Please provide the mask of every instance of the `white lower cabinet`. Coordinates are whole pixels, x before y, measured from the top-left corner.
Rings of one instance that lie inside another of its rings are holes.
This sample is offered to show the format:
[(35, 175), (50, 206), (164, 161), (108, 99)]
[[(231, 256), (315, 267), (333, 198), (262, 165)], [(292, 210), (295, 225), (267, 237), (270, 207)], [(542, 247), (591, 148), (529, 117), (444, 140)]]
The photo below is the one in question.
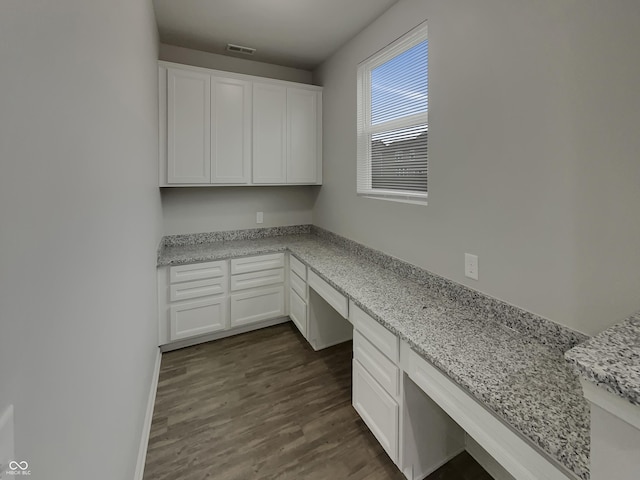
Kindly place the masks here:
[(231, 328), (257, 322), (268, 319), (280, 317), (285, 315), (284, 286), (280, 286), (273, 288), (262, 288), (251, 291), (231, 295)]
[(185, 340), (226, 330), (229, 328), (228, 285), (229, 281), (228, 270), (228, 261), (216, 261), (193, 264), (158, 268), (159, 330), (159, 345), (165, 345), (175, 342), (183, 343)]
[(286, 315), (285, 290), (284, 253), (276, 253), (236, 259), (231, 259), (231, 285), (230, 306), (231, 328), (240, 327), (254, 323), (285, 316)]
[(307, 303), (308, 297), (306, 277), (307, 278), (307, 266), (293, 256), (289, 254), (289, 316), (302, 335), (307, 339), (309, 330), (308, 325), (308, 305)]
[(269, 320), (276, 320), (287, 315), (285, 261), (283, 252), (235, 259), (158, 268), (159, 327), (159, 344), (165, 350), (186, 346), (258, 328), (261, 321), (265, 327)]
[(393, 462), (400, 466), (400, 407), (402, 403), (401, 384), (402, 371), (399, 367), (399, 341), (397, 336), (378, 323), (351, 301), (349, 307), (349, 318), (354, 326), (353, 347), (354, 354), (353, 365), (353, 406), (383, 447)]
[(400, 391), (400, 368), (380, 351), (357, 330), (355, 330), (353, 338), (353, 347), (354, 357), (375, 379), (387, 392), (395, 398), (399, 397)]
[(307, 304), (298, 294), (294, 288), (291, 288), (289, 294), (289, 316), (300, 332), (305, 338), (307, 335)]
[(389, 395), (355, 358), (353, 364), (353, 406), (383, 447), (393, 462), (397, 464), (398, 456), (399, 407), (395, 399)]
[(179, 340), (191, 337), (224, 330), (228, 328), (227, 313), (227, 298), (223, 296), (209, 298), (205, 300), (190, 301), (182, 302), (176, 305), (170, 307), (170, 340)]

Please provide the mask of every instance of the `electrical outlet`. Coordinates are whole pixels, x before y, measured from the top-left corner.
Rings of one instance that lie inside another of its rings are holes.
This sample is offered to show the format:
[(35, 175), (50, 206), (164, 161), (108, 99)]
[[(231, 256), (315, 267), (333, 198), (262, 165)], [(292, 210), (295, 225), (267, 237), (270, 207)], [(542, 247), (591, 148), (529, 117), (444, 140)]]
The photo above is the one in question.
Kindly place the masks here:
[(262, 224), (263, 222), (263, 212), (257, 212), (256, 215), (256, 223), (258, 224)]
[(465, 253), (465, 276), (474, 280), (478, 280), (479, 275), (478, 268), (478, 256), (471, 254)]
[(0, 417), (0, 479), (4, 478), (4, 474), (9, 468), (9, 463), (15, 460), (14, 433), (14, 418), (13, 405), (9, 405)]

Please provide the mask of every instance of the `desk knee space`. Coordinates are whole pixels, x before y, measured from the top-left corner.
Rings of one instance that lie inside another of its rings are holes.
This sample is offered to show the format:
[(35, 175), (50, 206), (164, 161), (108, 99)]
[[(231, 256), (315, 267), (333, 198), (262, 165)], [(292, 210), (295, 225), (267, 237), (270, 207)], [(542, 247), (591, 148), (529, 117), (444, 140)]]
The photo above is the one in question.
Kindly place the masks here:
[[(416, 452), (414, 456), (407, 458), (403, 470), (418, 472), (430, 463), (437, 464), (437, 460), (432, 458), (424, 459), (425, 452), (435, 450), (441, 452), (444, 460), (455, 448), (459, 439), (460, 431), (464, 431), (499, 463), (510, 475), (520, 480), (566, 480), (575, 478), (554, 462), (542, 454), (491, 412), (475, 400), (464, 390), (436, 368), (411, 349), (407, 342), (401, 342), (400, 355), (401, 366), (404, 372), (404, 403), (406, 410), (404, 415), (405, 447)], [(421, 428), (428, 428), (429, 421), (435, 423), (434, 435), (421, 432), (418, 441), (429, 444), (426, 448), (421, 445), (409, 445), (412, 438), (407, 432), (415, 433), (418, 429), (413, 422), (417, 416), (423, 424)], [(429, 400), (417, 400), (416, 387), (426, 394)], [(419, 401), (421, 414), (411, 414)], [(443, 413), (450, 417), (451, 423), (447, 423), (442, 417)]]

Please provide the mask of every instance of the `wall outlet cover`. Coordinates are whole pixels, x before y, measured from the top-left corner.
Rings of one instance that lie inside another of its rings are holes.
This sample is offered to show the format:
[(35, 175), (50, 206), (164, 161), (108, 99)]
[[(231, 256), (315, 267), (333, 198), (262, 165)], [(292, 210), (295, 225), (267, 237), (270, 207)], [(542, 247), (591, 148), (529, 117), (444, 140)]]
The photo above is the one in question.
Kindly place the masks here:
[(471, 254), (465, 253), (465, 276), (474, 280), (478, 280), (479, 275), (478, 270), (478, 256)]

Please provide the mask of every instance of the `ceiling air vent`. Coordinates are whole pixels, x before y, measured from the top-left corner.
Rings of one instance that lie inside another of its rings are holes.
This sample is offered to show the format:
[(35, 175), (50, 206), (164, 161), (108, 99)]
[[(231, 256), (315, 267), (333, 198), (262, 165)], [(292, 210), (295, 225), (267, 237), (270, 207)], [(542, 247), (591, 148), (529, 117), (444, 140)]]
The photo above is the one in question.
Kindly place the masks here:
[(227, 44), (226, 50), (230, 52), (243, 54), (248, 55), (253, 55), (257, 49), (248, 47), (233, 44)]

